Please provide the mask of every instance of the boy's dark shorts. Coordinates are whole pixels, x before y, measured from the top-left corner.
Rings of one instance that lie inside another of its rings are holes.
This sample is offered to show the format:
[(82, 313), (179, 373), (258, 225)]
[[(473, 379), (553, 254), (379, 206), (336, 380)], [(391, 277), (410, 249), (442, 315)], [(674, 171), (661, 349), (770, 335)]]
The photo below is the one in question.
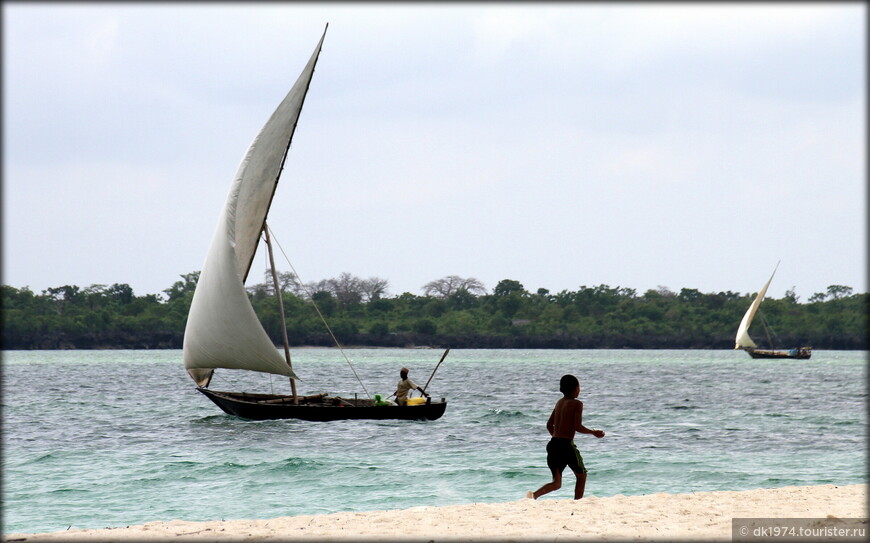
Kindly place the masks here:
[(573, 440), (561, 438), (552, 438), (547, 446), (547, 464), (554, 476), (563, 472), (566, 466), (570, 467), (575, 474), (583, 474), (587, 473), (582, 457), (574, 444)]

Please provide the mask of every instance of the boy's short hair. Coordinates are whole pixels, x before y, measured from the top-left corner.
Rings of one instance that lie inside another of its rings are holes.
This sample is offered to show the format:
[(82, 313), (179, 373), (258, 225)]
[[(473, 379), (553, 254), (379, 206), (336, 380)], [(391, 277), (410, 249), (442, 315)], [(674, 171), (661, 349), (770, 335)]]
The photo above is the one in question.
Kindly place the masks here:
[(572, 375), (568, 374), (563, 376), (560, 380), (560, 391), (564, 394), (568, 394), (572, 392), (579, 386), (579, 382), (577, 378)]

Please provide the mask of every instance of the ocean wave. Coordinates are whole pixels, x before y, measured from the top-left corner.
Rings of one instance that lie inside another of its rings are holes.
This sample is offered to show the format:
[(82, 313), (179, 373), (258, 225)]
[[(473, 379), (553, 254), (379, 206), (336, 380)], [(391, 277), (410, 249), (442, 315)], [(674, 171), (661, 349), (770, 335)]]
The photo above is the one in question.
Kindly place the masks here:
[(270, 471), (283, 472), (295, 472), (316, 471), (327, 467), (323, 462), (310, 459), (295, 457), (290, 457), (279, 461), (267, 463)]
[(510, 410), (495, 408), (489, 408), (482, 419), (494, 419), (501, 420), (506, 419), (529, 418), (529, 415), (527, 415), (521, 411), (517, 410)]
[(63, 494), (67, 495), (72, 494), (91, 494), (93, 491), (83, 489), (69, 488), (59, 488), (61, 489), (56, 489), (49, 491), (49, 494), (55, 495), (58, 494)]

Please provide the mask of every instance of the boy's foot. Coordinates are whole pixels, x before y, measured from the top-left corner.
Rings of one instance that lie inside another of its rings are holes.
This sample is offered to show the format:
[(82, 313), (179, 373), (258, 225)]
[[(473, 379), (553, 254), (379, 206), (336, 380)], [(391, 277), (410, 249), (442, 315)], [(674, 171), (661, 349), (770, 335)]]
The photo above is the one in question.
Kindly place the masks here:
[(533, 491), (530, 490), (526, 492), (526, 496), (524, 496), (528, 499), (533, 499), (534, 501), (535, 497)]

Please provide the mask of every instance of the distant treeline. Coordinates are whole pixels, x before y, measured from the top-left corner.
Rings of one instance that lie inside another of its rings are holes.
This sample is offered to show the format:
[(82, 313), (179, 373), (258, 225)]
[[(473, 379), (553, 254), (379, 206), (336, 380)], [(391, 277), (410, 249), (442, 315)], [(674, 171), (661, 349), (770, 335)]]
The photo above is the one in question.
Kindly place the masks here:
[[(291, 274), (283, 273), (280, 281), (291, 345), (335, 346), (315, 308), (315, 304), (342, 346), (428, 346), (462, 348), (604, 348), (733, 349), (736, 329), (755, 293), (703, 293), (687, 287), (675, 293), (664, 287), (638, 294), (634, 289), (601, 285), (554, 293), (542, 288), (531, 294), (516, 280), (504, 279), (489, 293), (477, 279), (451, 276), (426, 284), (423, 296), (406, 293), (392, 297), (385, 296), (387, 281), (376, 278), (363, 280), (346, 273), (337, 278), (302, 286)], [(161, 295), (136, 296), (128, 284), (55, 287), (37, 294), (28, 289), (2, 285), (2, 349), (181, 349), (187, 313), (200, 272), (186, 274)], [(791, 289), (782, 299), (766, 298), (750, 332), (760, 347), (790, 348), (804, 345), (827, 350), (868, 350), (868, 293), (853, 294), (850, 287), (834, 285), (801, 304)], [(267, 332), (277, 344), (281, 338), (279, 312), (271, 281), (248, 287), (251, 301)]]

